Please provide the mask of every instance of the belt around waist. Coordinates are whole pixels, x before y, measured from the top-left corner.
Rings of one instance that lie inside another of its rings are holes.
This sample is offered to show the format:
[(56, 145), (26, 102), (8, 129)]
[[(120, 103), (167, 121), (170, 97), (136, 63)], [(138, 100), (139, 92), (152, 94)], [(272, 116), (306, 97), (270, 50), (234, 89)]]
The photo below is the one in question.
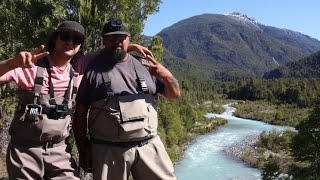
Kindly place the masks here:
[(148, 138), (143, 140), (137, 141), (118, 142), (107, 141), (98, 139), (91, 138), (93, 143), (98, 144), (113, 146), (120, 147), (124, 147), (128, 148), (137, 147), (135, 146), (141, 147), (151, 142), (157, 135), (149, 137)]
[[(40, 105), (42, 108), (42, 114), (45, 114), (50, 115), (55, 117), (64, 118), (68, 115), (73, 115), (73, 110), (68, 108), (63, 111), (58, 112), (56, 106), (59, 106), (60, 107), (65, 105), (58, 105), (51, 107), (46, 106), (44, 105)], [(25, 111), (27, 105), (25, 105), (19, 104), (17, 110), (20, 111)]]
[(26, 147), (42, 147), (44, 149), (56, 147), (68, 144), (68, 138), (65, 139), (59, 142), (49, 141), (39, 142), (24, 140), (15, 140), (13, 139), (11, 140), (12, 144)]

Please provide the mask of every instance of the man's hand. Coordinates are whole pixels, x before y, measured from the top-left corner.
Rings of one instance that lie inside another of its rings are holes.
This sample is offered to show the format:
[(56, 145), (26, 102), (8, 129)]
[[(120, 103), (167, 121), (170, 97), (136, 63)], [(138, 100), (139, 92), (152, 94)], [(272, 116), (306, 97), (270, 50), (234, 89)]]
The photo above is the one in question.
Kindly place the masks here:
[(9, 81), (8, 80), (7, 78), (3, 76), (6, 73), (14, 69), (19, 67), (26, 68), (30, 68), (34, 66), (34, 62), (43, 57), (47, 56), (50, 53), (48, 52), (39, 53), (44, 49), (44, 45), (41, 45), (41, 46), (34, 50), (30, 52), (25, 51), (21, 52), (18, 54), (13, 58), (2, 61), (0, 61), (0, 83), (5, 82)]
[(172, 99), (176, 98), (180, 96), (180, 90), (178, 81), (169, 70), (162, 65), (149, 55), (147, 55), (147, 59), (152, 63), (143, 63), (143, 65), (149, 68), (149, 70), (150, 74), (158, 78), (163, 80), (165, 86), (164, 87), (164, 91), (162, 94), (166, 97)]
[(129, 44), (128, 49), (127, 51), (129, 52), (133, 51), (137, 52), (143, 56), (143, 57), (147, 57), (147, 55), (149, 55), (153, 57), (153, 55), (151, 51), (147, 48), (137, 44)]
[(48, 55), (50, 53), (48, 52), (39, 53), (44, 49), (45, 46), (43, 44), (36, 49), (30, 52), (24, 51), (23, 51), (18, 54), (12, 59), (11, 60), (14, 65), (14, 67), (30, 68), (34, 66), (34, 62), (38, 61), (37, 60), (42, 58)]
[(171, 72), (161, 64), (155, 60), (152, 56), (148, 55), (145, 57), (152, 63), (143, 63), (144, 66), (148, 67), (151, 74), (152, 75), (160, 79), (163, 79), (172, 78), (173, 76)]

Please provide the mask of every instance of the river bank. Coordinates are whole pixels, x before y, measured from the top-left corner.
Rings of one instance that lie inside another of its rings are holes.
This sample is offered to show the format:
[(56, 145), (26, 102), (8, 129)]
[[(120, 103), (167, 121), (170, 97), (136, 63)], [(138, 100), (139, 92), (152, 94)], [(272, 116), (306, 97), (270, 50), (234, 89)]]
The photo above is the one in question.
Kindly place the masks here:
[(248, 162), (245, 162), (243, 157), (245, 153), (251, 152), (253, 153), (257, 147), (256, 144), (259, 138), (259, 134), (253, 134), (255, 135), (250, 135), (246, 137), (242, 141), (238, 142), (235, 143), (223, 150), (227, 155), (232, 157), (236, 159), (244, 162), (246, 163)]
[(275, 125), (286, 126), (290, 126), (294, 127), (298, 124), (304, 119), (308, 116), (309, 108), (300, 108), (295, 105), (291, 104), (273, 104), (269, 102), (263, 101), (239, 101), (239, 103), (233, 105), (238, 110), (234, 112), (234, 116), (246, 119), (250, 119), (264, 122), (270, 124)]
[(197, 123), (195, 125), (189, 133), (189, 138), (190, 140), (186, 143), (182, 145), (179, 147), (180, 151), (179, 156), (174, 162), (173, 160), (173, 164), (176, 165), (184, 156), (186, 149), (193, 144), (195, 139), (200, 136), (208, 133), (212, 133), (214, 132), (221, 127), (227, 124), (227, 120), (226, 120), (222, 118), (207, 118), (207, 122)]
[[(256, 145), (257, 140), (261, 133), (265, 131), (268, 132), (275, 130), (280, 131), (284, 131), (287, 127), (276, 126), (258, 121), (248, 119), (244, 119), (233, 116), (232, 114), (237, 110), (229, 105), (225, 105), (226, 111), (221, 114), (208, 113), (206, 117), (214, 117), (223, 118), (228, 120), (228, 124), (219, 128), (219, 129), (213, 132), (197, 137), (192, 144), (189, 145), (185, 152), (185, 156), (183, 158), (175, 167), (175, 171), (178, 179), (190, 180), (197, 179), (207, 180), (216, 179), (220, 180), (229, 179), (255, 180), (260, 179), (261, 169), (253, 168), (252, 164), (243, 162), (243, 158), (251, 151), (256, 150), (257, 146)], [(249, 155), (249, 157), (254, 157), (255, 153)]]

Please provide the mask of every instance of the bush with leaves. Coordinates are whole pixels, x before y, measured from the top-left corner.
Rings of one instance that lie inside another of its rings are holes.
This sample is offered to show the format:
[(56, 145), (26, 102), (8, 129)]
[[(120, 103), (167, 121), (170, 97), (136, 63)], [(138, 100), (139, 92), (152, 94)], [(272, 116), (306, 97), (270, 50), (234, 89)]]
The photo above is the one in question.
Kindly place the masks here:
[(290, 173), (294, 179), (302, 179), (315, 180), (320, 178), (320, 106), (319, 101), (320, 103), (320, 97), (315, 104), (308, 118), (300, 123), (296, 128), (298, 130), (298, 134), (294, 137), (291, 146), (293, 155), (296, 162), (294, 164), (290, 169)]

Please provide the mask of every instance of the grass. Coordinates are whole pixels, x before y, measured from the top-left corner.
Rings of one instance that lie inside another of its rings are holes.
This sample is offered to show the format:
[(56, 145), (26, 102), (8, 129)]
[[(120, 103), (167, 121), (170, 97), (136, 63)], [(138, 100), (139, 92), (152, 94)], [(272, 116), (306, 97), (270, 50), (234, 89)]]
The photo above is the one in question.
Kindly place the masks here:
[(234, 115), (238, 117), (250, 119), (254, 119), (260, 121), (275, 125), (288, 126), (292, 126), (294, 127), (300, 122), (308, 116), (308, 111), (310, 110), (306, 108), (302, 109), (290, 104), (273, 104), (268, 102), (262, 101), (246, 101), (243, 103), (238, 103), (235, 107), (237, 110)]

